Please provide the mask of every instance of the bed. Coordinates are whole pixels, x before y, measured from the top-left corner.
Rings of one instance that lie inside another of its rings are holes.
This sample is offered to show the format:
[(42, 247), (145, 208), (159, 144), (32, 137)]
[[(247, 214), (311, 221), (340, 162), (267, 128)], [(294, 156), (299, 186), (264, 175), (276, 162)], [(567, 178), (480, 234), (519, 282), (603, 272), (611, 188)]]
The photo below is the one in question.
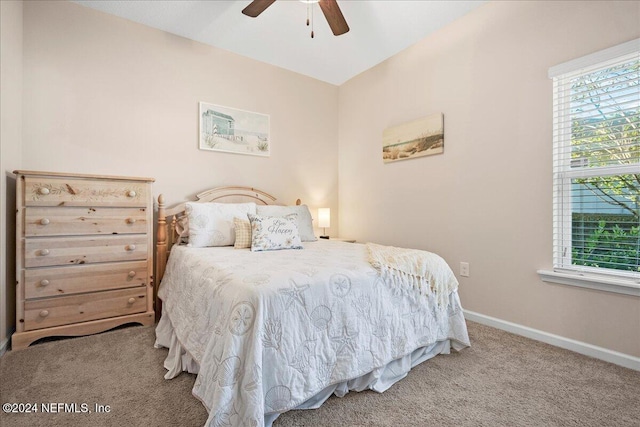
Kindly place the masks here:
[[(158, 206), (157, 278), (160, 282), (158, 296), (162, 303), (162, 315), (156, 329), (156, 346), (170, 349), (164, 364), (167, 380), (185, 371), (197, 374), (192, 394), (210, 411), (207, 426), (270, 426), (280, 414), (289, 410), (317, 408), (332, 395), (343, 396), (350, 391), (374, 390), (381, 393), (408, 374), (412, 367), (432, 357), (470, 346), (454, 274), (441, 257), (428, 252), (320, 239), (301, 243), (302, 249), (255, 251), (228, 246), (194, 247), (179, 244), (180, 224), (185, 218), (185, 203), (166, 210), (161, 195)], [(275, 198), (267, 193), (247, 187), (223, 187), (199, 194), (197, 203), (218, 203), (275, 205)], [(390, 258), (412, 261), (414, 270), (387, 263)]]

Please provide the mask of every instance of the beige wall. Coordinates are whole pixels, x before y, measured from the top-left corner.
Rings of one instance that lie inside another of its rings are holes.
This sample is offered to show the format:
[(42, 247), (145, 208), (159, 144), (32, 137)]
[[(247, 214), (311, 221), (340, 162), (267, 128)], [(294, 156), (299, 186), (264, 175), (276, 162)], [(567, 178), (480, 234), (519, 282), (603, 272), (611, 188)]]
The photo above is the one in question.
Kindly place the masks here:
[[(470, 262), (470, 278), (460, 278), (462, 305), (472, 311), (635, 356), (640, 356), (640, 298), (541, 282), (535, 270), (552, 267), (552, 162), (552, 83), (547, 77), (548, 67), (640, 36), (640, 2), (491, 2), (340, 87), (339, 169), (341, 233), (358, 239), (431, 250), (444, 256), (457, 274), (460, 261)], [(384, 128), (438, 112), (445, 113), (445, 154), (384, 165), (381, 161), (381, 135)]]
[[(256, 186), (273, 193), (283, 202), (292, 202), (299, 198), (312, 205), (337, 206), (337, 88), (326, 83), (68, 2), (25, 2), (24, 37), (24, 106), (23, 167), (28, 169), (147, 176), (156, 178), (155, 191), (164, 193), (169, 203), (180, 201), (202, 190), (221, 185), (245, 185)], [(272, 147), (270, 158), (198, 150), (198, 101), (204, 101), (270, 115)]]
[(22, 109), (23, 6), (21, 1), (4, 1), (0, 2), (0, 179), (0, 351), (6, 343), (8, 335), (14, 328), (15, 320), (15, 213), (15, 181), (11, 172), (21, 165)]

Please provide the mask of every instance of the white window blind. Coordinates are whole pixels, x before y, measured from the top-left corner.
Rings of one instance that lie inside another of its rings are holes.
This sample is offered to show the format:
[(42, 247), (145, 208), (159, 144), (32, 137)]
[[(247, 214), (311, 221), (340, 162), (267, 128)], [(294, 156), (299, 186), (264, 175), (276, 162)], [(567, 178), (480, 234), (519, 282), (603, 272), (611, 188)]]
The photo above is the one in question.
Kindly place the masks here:
[(554, 98), (553, 136), (554, 142), (553, 168), (554, 176), (554, 267), (556, 271), (571, 271), (583, 274), (603, 274), (629, 278), (640, 282), (640, 38), (627, 43), (551, 68), (549, 74), (553, 78)]

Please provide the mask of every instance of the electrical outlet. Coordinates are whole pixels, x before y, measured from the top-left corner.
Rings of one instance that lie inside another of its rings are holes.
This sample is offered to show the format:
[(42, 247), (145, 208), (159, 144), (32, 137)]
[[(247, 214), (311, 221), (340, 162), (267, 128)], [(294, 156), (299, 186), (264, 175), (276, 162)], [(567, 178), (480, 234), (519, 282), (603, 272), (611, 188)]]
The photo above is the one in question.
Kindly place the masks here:
[(470, 271), (468, 262), (460, 262), (460, 276), (465, 277), (469, 277), (469, 271)]

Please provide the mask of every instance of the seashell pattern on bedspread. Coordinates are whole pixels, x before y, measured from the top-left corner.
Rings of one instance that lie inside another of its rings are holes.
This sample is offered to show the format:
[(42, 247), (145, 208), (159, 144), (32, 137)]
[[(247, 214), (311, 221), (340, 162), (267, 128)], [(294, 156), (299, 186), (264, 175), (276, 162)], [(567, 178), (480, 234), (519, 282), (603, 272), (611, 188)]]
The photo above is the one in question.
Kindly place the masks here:
[[(268, 425), (279, 413), (298, 407), (330, 386), (370, 374), (368, 388), (375, 388), (375, 382), (387, 364), (420, 348), (447, 341), (456, 351), (470, 345), (456, 287), (450, 289), (438, 304), (439, 293), (429, 292), (418, 298), (406, 292), (396, 293), (369, 262), (368, 248), (361, 244), (320, 241), (304, 243), (304, 250), (294, 251), (252, 252), (229, 247), (203, 248), (173, 247), (158, 295), (163, 301), (163, 317), (158, 327), (158, 343), (170, 347), (160, 336), (160, 328), (170, 325), (172, 338), (197, 366), (199, 370), (192, 393), (203, 402), (209, 411), (208, 426)], [(438, 269), (451, 270), (442, 259)], [(168, 375), (178, 375), (174, 368)]]

